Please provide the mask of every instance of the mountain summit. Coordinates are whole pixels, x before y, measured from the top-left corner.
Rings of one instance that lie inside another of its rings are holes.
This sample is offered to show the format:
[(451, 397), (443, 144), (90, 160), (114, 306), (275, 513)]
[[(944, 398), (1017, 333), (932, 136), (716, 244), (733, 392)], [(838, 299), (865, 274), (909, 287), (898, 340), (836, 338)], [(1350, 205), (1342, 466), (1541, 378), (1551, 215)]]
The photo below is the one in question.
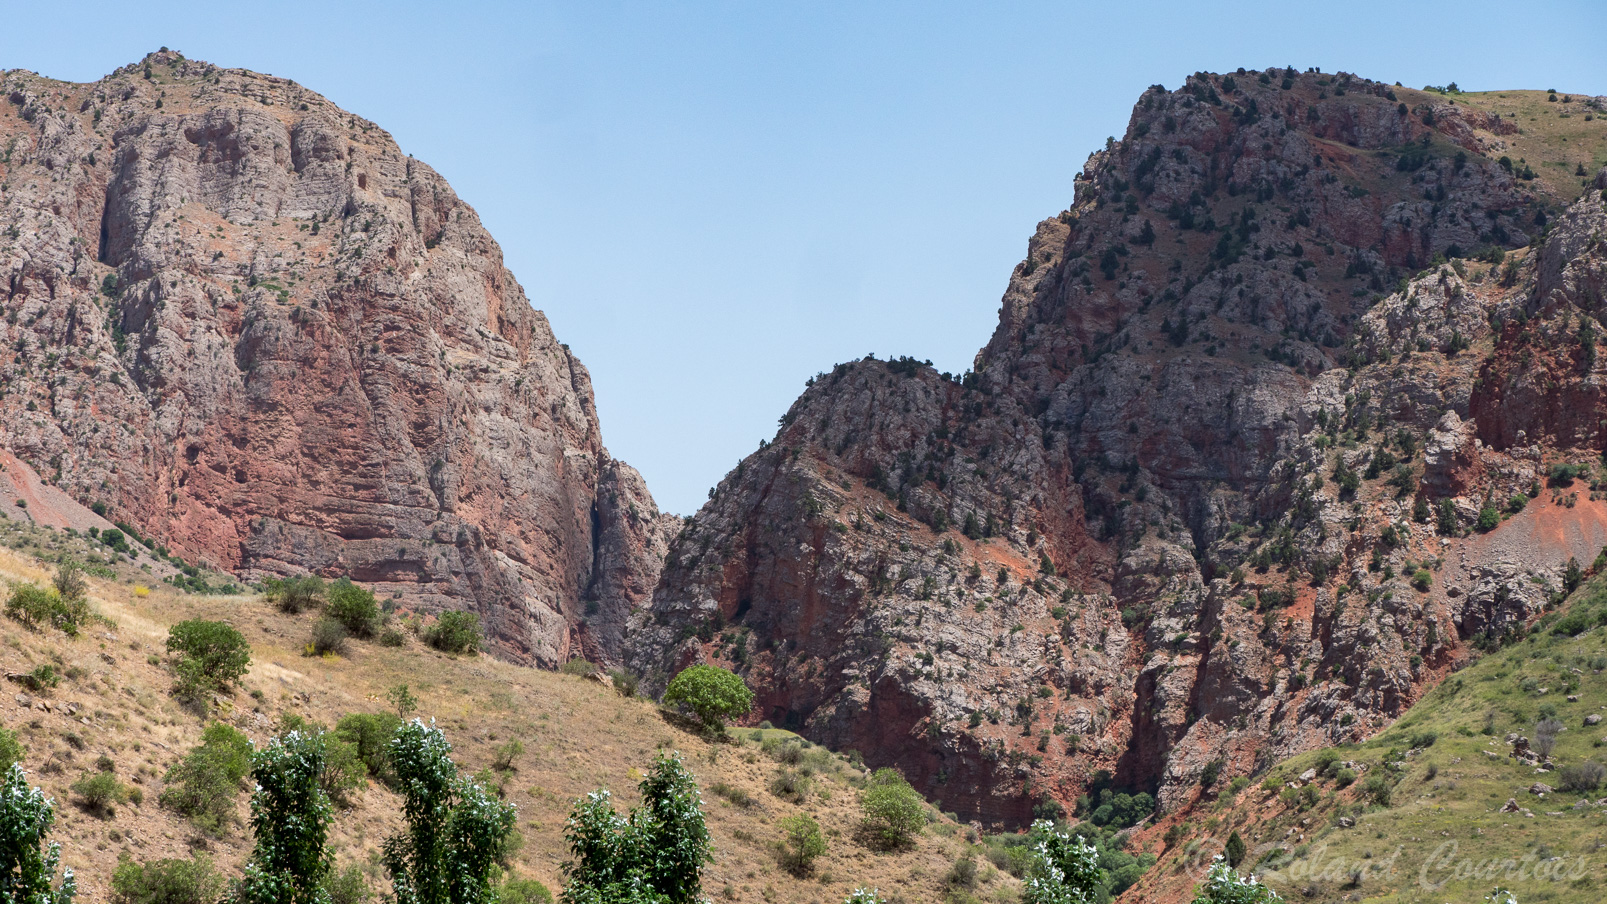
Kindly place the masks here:
[(618, 654), (625, 612), (652, 588), (673, 519), (660, 515), (639, 475), (603, 447), (588, 373), (526, 298), (476, 215), (431, 168), (403, 153), (385, 131), (289, 80), (194, 61), (164, 50), (91, 84), (65, 83), (14, 70), (0, 75), (0, 223), (0, 269), (7, 317), (0, 325), (0, 443), (76, 498), (144, 532), (186, 559), (250, 577), (308, 572), (349, 576), (422, 611), (458, 608), (479, 612), (498, 653), (551, 667), (582, 651), (605, 660)]
[(964, 817), (1019, 825), (1100, 788), (1155, 795), (1164, 810), (1186, 805), (1217, 781), (1252, 773), (1287, 755), (1369, 736), (1453, 670), (1536, 615), (1607, 540), (1607, 507), (1557, 473), (1555, 465), (1601, 460), (1603, 373), (1594, 351), (1603, 316), (1604, 100), (1545, 92), (1412, 91), (1352, 75), (1278, 69), (1192, 76), (1176, 91), (1154, 86), (1141, 96), (1125, 133), (1072, 174), (1073, 205), (1039, 225), (1005, 290), (997, 329), (967, 375), (940, 374), (916, 359), (851, 361), (813, 379), (772, 440), (738, 466), (674, 541), (659, 588), (628, 639), (632, 662), (655, 687), (686, 662), (714, 660), (745, 673), (771, 720), (877, 764), (901, 766), (921, 789)]

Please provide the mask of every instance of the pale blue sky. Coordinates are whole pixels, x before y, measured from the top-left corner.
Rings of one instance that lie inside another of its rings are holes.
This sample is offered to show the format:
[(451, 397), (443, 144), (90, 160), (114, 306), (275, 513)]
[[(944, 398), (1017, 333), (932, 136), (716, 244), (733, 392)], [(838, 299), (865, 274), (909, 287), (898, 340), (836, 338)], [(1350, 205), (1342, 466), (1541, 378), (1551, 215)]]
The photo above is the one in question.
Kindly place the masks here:
[(1121, 135), (1133, 100), (1152, 82), (1174, 87), (1192, 71), (1313, 65), (1416, 86), (1456, 81), (1465, 89), (1524, 87), (1607, 95), (1607, 20), (1601, 0), (1562, 0), (1544, 5), (1485, 2), (1350, 2), (866, 3), (343, 3), (5, 2), (0, 68), (27, 68), (58, 78), (90, 81), (163, 45), (213, 63), (288, 76), (392, 131), (402, 148), (435, 166), (481, 214), (530, 297), (592, 370), (607, 446), (640, 469), (664, 509), (692, 513), (709, 487), (773, 428), (809, 375), (868, 352), (931, 358), (940, 369), (962, 371), (992, 331), (1003, 285), (1037, 222), (1069, 204), (1073, 174), (1107, 135)]

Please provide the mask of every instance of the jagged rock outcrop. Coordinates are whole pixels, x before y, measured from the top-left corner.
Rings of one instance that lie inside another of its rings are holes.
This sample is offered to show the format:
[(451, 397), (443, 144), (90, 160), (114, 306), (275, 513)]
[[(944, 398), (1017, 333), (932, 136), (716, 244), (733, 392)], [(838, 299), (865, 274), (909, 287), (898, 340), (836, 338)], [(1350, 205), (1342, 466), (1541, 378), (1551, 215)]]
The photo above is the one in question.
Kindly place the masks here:
[[(627, 649), (652, 688), (690, 661), (713, 660), (741, 670), (758, 691), (761, 717), (902, 769), (927, 794), (968, 818), (1019, 824), (1055, 802), (1068, 806), (1100, 770), (1177, 808), (1206, 793), (1201, 776), (1244, 774), (1286, 755), (1373, 732), (1481, 646), (1500, 643), (1554, 597), (1570, 556), (1588, 561), (1604, 541), (1598, 503), (1539, 488), (1557, 456), (1602, 448), (1594, 347), (1602, 254), (1587, 236), (1601, 195), (1504, 161), (1518, 126), (1461, 100), (1339, 75), (1277, 69), (1191, 77), (1179, 91), (1146, 91), (1122, 140), (1089, 157), (1068, 210), (1040, 224), (1004, 293), (999, 325), (970, 373), (955, 378), (908, 359), (846, 363), (813, 379), (772, 440), (734, 470), (674, 542), (650, 611), (639, 613)], [(1537, 341), (1536, 318), (1563, 321), (1546, 328), (1557, 372), (1523, 371), (1520, 341)], [(1522, 513), (1487, 534), (1488, 509)]]
[(307, 571), (348, 575), (416, 609), (469, 608), (480, 613), (497, 652), (522, 661), (559, 664), (583, 642), (602, 659), (617, 656), (624, 614), (654, 583), (670, 523), (657, 510), (637, 473), (609, 456), (601, 441), (588, 373), (529, 303), (475, 214), (431, 168), (403, 153), (383, 130), (286, 79), (220, 68), (163, 51), (91, 84), (70, 84), (12, 70), (0, 81), (0, 270), (5, 320), (0, 326), (0, 441), (68, 493), (140, 527), (186, 558), (249, 576)]

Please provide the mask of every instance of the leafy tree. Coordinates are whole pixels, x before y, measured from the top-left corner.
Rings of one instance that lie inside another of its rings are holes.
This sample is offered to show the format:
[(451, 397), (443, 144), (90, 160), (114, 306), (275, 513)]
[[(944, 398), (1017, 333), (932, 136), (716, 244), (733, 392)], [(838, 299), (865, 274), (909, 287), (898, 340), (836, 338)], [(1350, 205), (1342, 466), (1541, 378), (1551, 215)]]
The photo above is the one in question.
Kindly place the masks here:
[(1147, 792), (1127, 793), (1107, 787), (1100, 790), (1096, 804), (1086, 817), (1096, 825), (1123, 828), (1134, 825), (1154, 812), (1154, 797)]
[(396, 707), (399, 721), (406, 720), (409, 715), (418, 708), (419, 701), (410, 691), (406, 683), (396, 685), (388, 689), (385, 696), (387, 702)]
[(71, 868), (63, 869), (61, 884), (52, 886), (59, 861), (59, 844), (44, 844), (55, 820), (54, 804), (42, 791), (29, 785), (20, 766), (13, 763), (0, 783), (0, 901), (33, 904), (70, 904), (77, 892), (76, 880)]
[(408, 823), (407, 830), (384, 841), (383, 858), (390, 875), (396, 904), (494, 904), (497, 897), (490, 877), (499, 860), (505, 859), (506, 842), (515, 825), (514, 808), (497, 800), (478, 783), (460, 777), (450, 755), (451, 747), (440, 730), (416, 720), (400, 728), (392, 740), (390, 757), (404, 800), (403, 811)]
[(1455, 507), (1451, 499), (1447, 498), (1442, 500), (1439, 508), (1437, 520), (1437, 530), (1443, 535), (1453, 535), (1457, 532), (1458, 522)]
[(648, 776), (638, 785), (644, 803), (625, 817), (615, 812), (609, 791), (600, 788), (577, 801), (566, 823), (565, 834), (573, 858), (564, 868), (568, 881), (560, 899), (566, 904), (690, 904), (700, 897), (702, 866), (712, 858), (697, 785), (678, 754), (656, 756)]
[(198, 855), (193, 859), (164, 859), (144, 864), (134, 863), (125, 852), (120, 858), (111, 880), (115, 904), (216, 904), (226, 881), (206, 855)]
[(869, 844), (884, 849), (898, 849), (908, 846), (926, 823), (924, 801), (896, 770), (883, 768), (873, 773), (861, 799), (863, 815), (861, 830)]
[(1230, 835), (1225, 845), (1224, 853), (1229, 865), (1236, 868), (1242, 861), (1246, 852), (1246, 846), (1240, 834), (1235, 830)]
[(251, 803), (251, 823), (256, 836), (256, 846), (233, 897), (242, 904), (331, 904), (326, 882), (333, 868), (333, 855), (324, 849), (333, 816), (330, 800), (322, 785), (326, 753), (322, 735), (293, 730), (273, 740), (253, 757), (252, 775), (257, 787)]
[(1243, 878), (1219, 856), (1210, 871), (1204, 884), (1198, 888), (1193, 904), (1275, 904), (1284, 900), (1270, 889), (1259, 884), (1254, 877)]
[(1480, 509), (1476, 525), (1477, 529), (1483, 533), (1492, 530), (1500, 524), (1500, 514), (1493, 505), (1487, 504)]
[(1565, 567), (1563, 579), (1564, 590), (1570, 593), (1577, 589), (1584, 577), (1583, 572), (1576, 558), (1571, 555)]
[(363, 638), (371, 637), (378, 632), (384, 618), (373, 592), (356, 585), (343, 577), (328, 588), (325, 614), (341, 623), (352, 636)]
[(814, 861), (826, 852), (826, 842), (820, 824), (807, 814), (797, 814), (781, 820), (780, 825), (783, 832), (782, 853), (782, 864), (796, 875), (804, 876), (812, 873)]
[(740, 676), (720, 667), (698, 664), (683, 670), (669, 683), (663, 698), (665, 705), (683, 706), (691, 710), (708, 731), (724, 732), (724, 719), (741, 717), (753, 707), (754, 695)]
[(1099, 899), (1106, 878), (1104, 870), (1100, 869), (1098, 852), (1086, 839), (1069, 835), (1056, 829), (1054, 823), (1042, 819), (1032, 824), (1033, 844), (1021, 897), (1025, 904), (1092, 904)]
[(494, 752), (493, 765), (494, 769), (501, 772), (514, 771), (514, 764), (524, 751), (523, 742), (517, 739), (511, 739), (504, 744), (497, 747)]
[(53, 586), (61, 600), (65, 603), (82, 602), (87, 596), (88, 588), (82, 569), (75, 561), (67, 560), (58, 565), (57, 571), (53, 578)]

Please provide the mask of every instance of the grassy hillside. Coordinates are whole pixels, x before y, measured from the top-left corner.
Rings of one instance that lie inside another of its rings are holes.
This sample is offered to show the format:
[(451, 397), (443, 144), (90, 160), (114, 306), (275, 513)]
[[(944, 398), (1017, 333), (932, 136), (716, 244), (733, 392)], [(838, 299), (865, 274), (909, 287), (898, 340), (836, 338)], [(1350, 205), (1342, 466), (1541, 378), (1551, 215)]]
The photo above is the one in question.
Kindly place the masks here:
[(1576, 200), (1595, 173), (1607, 163), (1607, 113), (1588, 95), (1538, 90), (1475, 92), (1406, 91), (1403, 98), (1414, 102), (1461, 103), (1505, 119), (1517, 126), (1517, 133), (1490, 137), (1501, 144), (1488, 153), (1494, 160), (1505, 156), (1513, 162), (1515, 172), (1532, 171), (1532, 178), (1526, 180), (1536, 189), (1550, 195), (1554, 201), (1563, 205)]
[[(112, 555), (88, 538), (0, 518), (0, 595), (18, 581), (49, 583), (50, 562), (64, 555), (97, 563), (90, 590), (91, 604), (102, 617), (73, 639), (54, 629), (34, 631), (0, 618), (0, 672), (20, 675), (47, 664), (65, 676), (55, 689), (37, 693), (11, 680), (0, 697), (0, 722), (18, 734), (27, 752), (22, 765), (59, 804), (55, 839), (63, 843), (63, 861), (78, 870), (87, 901), (110, 901), (109, 878), (121, 855), (147, 861), (207, 852), (227, 875), (236, 875), (253, 842), (244, 824), (248, 796), (242, 789), (237, 801), (238, 824), (221, 838), (210, 838), (158, 802), (168, 768), (199, 742), (204, 722), (173, 700), (164, 646), (168, 625), (193, 616), (231, 621), (251, 642), (254, 662), (239, 692), (214, 704), (214, 714), (261, 744), (292, 714), (330, 726), (348, 713), (385, 711), (385, 690), (406, 682), (420, 701), (419, 715), (443, 727), (460, 766), (474, 773), (491, 765), (496, 747), (518, 738), (525, 750), (500, 781), (507, 799), (518, 806), (523, 844), (513, 861), (515, 875), (541, 880), (556, 893), (562, 882), (563, 823), (576, 796), (605, 785), (625, 807), (636, 802), (635, 785), (658, 748), (681, 750), (702, 785), (717, 860), (708, 868), (705, 889), (716, 901), (839, 902), (858, 884), (875, 885), (901, 902), (940, 900), (955, 862), (972, 851), (971, 830), (935, 814), (913, 849), (895, 853), (875, 852), (855, 841), (864, 771), (819, 747), (782, 754), (787, 732), (739, 730), (733, 743), (712, 744), (678, 726), (651, 704), (584, 677), (526, 669), (482, 657), (447, 657), (409, 638), (401, 649), (349, 641), (344, 656), (303, 655), (316, 614), (285, 615), (255, 596), (192, 595), (153, 580), (137, 560)], [(359, 864), (376, 892), (386, 886), (376, 857), (381, 840), (401, 827), (395, 795), (372, 783), (338, 812), (332, 837), (340, 867)], [(784, 816), (810, 812), (825, 828), (829, 847), (812, 876), (798, 879), (779, 866), (773, 849)], [(76, 780), (107, 765), (143, 798), (104, 818), (79, 806), (69, 786)], [(983, 860), (969, 896), (1013, 901), (1018, 882)], [(772, 792), (772, 782), (783, 770), (803, 778), (802, 793), (783, 798)]]
[[(1567, 777), (1588, 763), (1607, 763), (1607, 579), (1599, 575), (1585, 582), (1561, 607), (1538, 620), (1524, 639), (1449, 677), (1390, 728), (1365, 743), (1311, 753), (1288, 760), (1193, 817), (1172, 835), (1172, 853), (1141, 887), (1153, 895), (1168, 887), (1177, 895), (1205, 860), (1223, 850), (1230, 832), (1237, 831), (1248, 848), (1244, 866), (1255, 864), (1266, 882), (1290, 900), (1387, 902), (1402, 904), (1481, 901), (1497, 883), (1514, 891), (1521, 902), (1595, 903), (1607, 896), (1607, 786), (1565, 791)], [(1537, 724), (1547, 717), (1562, 723), (1548, 767), (1538, 768), (1513, 759), (1509, 733), (1537, 740)], [(1557, 789), (1541, 795), (1529, 792), (1537, 782)], [(1592, 715), (1602, 715), (1601, 724), (1586, 724)], [(1316, 769), (1314, 781), (1301, 778)]]

